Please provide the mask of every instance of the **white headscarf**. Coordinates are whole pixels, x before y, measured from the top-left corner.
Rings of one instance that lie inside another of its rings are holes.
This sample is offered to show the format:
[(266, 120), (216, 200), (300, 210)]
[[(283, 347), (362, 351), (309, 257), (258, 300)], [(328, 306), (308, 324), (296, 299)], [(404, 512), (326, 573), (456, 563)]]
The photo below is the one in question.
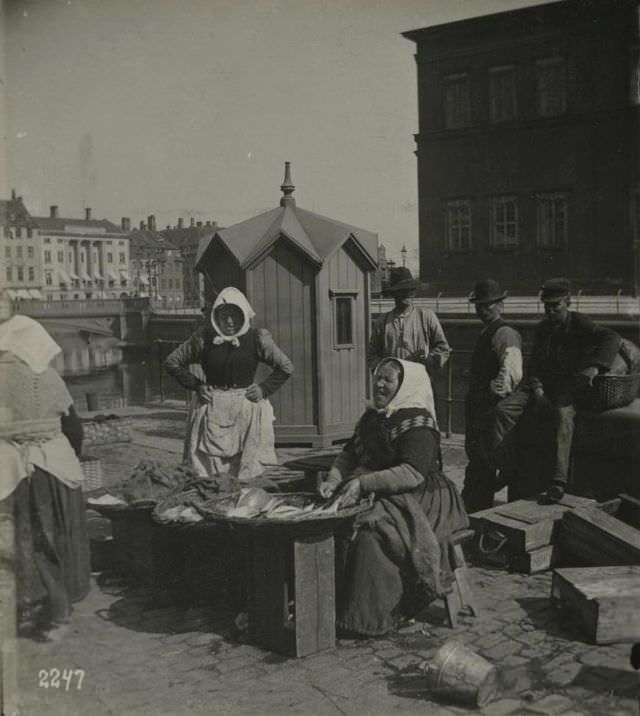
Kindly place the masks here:
[[(239, 344), (238, 338), (247, 333), (250, 327), (250, 321), (256, 315), (244, 294), (238, 289), (232, 286), (225, 288), (220, 292), (213, 305), (211, 313), (211, 322), (214, 329), (218, 335), (213, 340), (213, 344), (220, 345), (225, 342), (231, 342), (236, 348)], [(216, 309), (224, 305), (232, 305), (237, 307), (243, 312), (244, 320), (242, 327), (235, 333), (231, 335), (225, 335), (217, 323), (215, 316)]]
[(43, 373), (49, 366), (52, 359), (61, 352), (61, 348), (55, 342), (40, 323), (24, 315), (16, 315), (0, 325), (0, 351), (7, 351), (12, 353), (30, 367), (36, 373)]
[(389, 363), (396, 362), (402, 366), (403, 372), (400, 385), (397, 392), (385, 407), (381, 411), (388, 417), (400, 409), (409, 408), (424, 408), (435, 421), (436, 417), (433, 392), (429, 376), (424, 366), (420, 363), (393, 358), (386, 358), (378, 364), (374, 377), (383, 366)]

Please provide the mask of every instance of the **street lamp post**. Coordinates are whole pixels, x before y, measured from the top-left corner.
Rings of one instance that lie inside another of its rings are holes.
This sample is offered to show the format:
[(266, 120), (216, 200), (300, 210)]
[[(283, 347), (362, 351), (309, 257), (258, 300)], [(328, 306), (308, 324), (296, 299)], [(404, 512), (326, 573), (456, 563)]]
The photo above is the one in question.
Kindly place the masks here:
[(406, 247), (404, 244), (401, 250), (402, 264), (403, 267), (406, 267), (407, 251)]

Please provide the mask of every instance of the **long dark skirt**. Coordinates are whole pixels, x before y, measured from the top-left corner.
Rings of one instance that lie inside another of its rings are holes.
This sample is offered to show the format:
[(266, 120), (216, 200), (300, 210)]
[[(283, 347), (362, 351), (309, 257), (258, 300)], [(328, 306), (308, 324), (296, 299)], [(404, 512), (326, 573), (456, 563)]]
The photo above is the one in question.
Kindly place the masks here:
[[(410, 556), (399, 532), (386, 522), (378, 528), (375, 522), (361, 525), (354, 540), (347, 545), (339, 598), (338, 625), (343, 631), (368, 636), (380, 636), (392, 630), (401, 617), (411, 617), (427, 605), (426, 596), (416, 589)], [(451, 578), (452, 554), (450, 540), (452, 533), (468, 527), (469, 523), (461, 497), (453, 484), (441, 473), (434, 471), (427, 479), (426, 488), (418, 503), (426, 515), (440, 547), (440, 580), (445, 584)]]
[(21, 481), (15, 491), (0, 503), (0, 511), (12, 514), (15, 527), (15, 543), (14, 566), (19, 627), (22, 621), (26, 627), (35, 626), (34, 619), (41, 626), (66, 620), (72, 612), (72, 604), (87, 595), (89, 589), (90, 565), (86, 513), (81, 488), (72, 489), (45, 471), (37, 468), (32, 476)]

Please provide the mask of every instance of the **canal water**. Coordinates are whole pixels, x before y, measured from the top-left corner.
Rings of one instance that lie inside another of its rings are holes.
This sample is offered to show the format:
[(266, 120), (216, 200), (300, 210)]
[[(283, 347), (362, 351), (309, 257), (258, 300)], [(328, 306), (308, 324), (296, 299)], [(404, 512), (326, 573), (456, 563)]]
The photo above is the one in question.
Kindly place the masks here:
[[(113, 407), (120, 407), (128, 405), (140, 405), (165, 399), (185, 401), (185, 406), (190, 398), (191, 393), (179, 385), (174, 379), (161, 369), (162, 359), (156, 351), (139, 351), (132, 353), (125, 351), (122, 360), (118, 365), (84, 375), (66, 375), (65, 380), (76, 405), (81, 412), (87, 410), (87, 393), (93, 393), (97, 395), (100, 410), (104, 412)], [(467, 381), (468, 371), (462, 355), (457, 355), (456, 360), (452, 360), (451, 390), (453, 402), (446, 401), (448, 393), (448, 380), (447, 369), (443, 370), (433, 381), (436, 404), (440, 426), (443, 431), (464, 432), (464, 419), (462, 405)], [(447, 411), (451, 406), (451, 420)]]

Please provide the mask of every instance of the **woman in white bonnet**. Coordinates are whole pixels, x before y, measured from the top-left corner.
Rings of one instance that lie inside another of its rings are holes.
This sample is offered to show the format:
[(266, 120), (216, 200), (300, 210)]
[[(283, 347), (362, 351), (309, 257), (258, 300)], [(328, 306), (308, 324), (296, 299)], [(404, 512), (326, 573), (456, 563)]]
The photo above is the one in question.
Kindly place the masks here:
[[(202, 477), (224, 474), (246, 481), (259, 477), (266, 466), (277, 462), (274, 448), (273, 409), (267, 398), (289, 378), (293, 371), (292, 363), (276, 344), (268, 330), (251, 328), (251, 321), (255, 314), (243, 293), (235, 287), (226, 287), (220, 292), (213, 305), (209, 321), (167, 357), (165, 364), (167, 371), (185, 388), (195, 391), (199, 398), (199, 407), (191, 412), (187, 427), (187, 460)], [(260, 362), (274, 369), (264, 380), (256, 383), (256, 373)], [(198, 377), (188, 367), (200, 363), (203, 377)]]
[(13, 563), (15, 570), (18, 627), (21, 634), (34, 634), (67, 620), (72, 610), (72, 604), (88, 593), (90, 572), (86, 514), (81, 486), (84, 477), (78, 458), (82, 440), (82, 426), (74, 410), (71, 397), (62, 379), (50, 363), (61, 350), (39, 323), (23, 315), (11, 316), (11, 305), (4, 293), (0, 297), (0, 465), (0, 514), (5, 522), (12, 519), (15, 531), (14, 555), (6, 554), (1, 544), (2, 561)]

